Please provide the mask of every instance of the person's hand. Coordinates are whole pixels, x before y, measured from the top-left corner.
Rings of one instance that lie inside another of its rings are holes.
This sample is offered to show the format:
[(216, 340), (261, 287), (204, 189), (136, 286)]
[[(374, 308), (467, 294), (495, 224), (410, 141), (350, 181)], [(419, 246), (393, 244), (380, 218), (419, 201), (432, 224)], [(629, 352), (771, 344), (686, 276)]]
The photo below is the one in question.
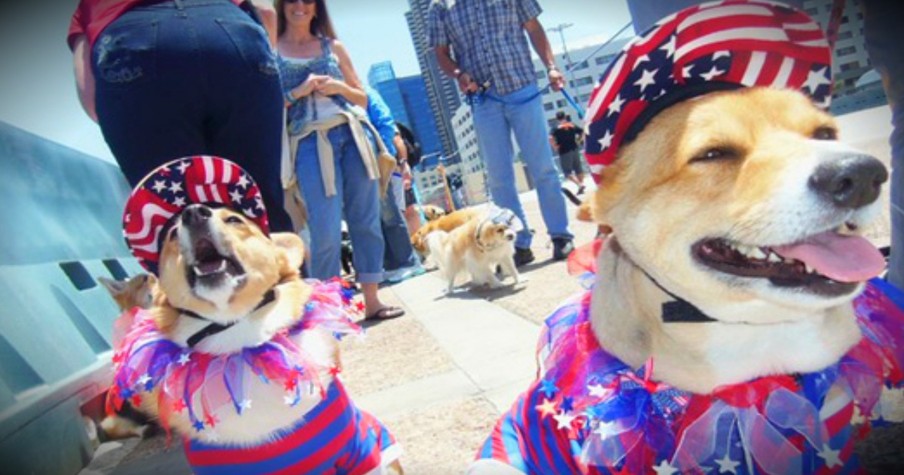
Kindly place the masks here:
[(469, 73), (465, 72), (461, 72), (458, 76), (457, 80), (459, 88), (462, 93), (467, 95), (478, 91), (478, 84), (474, 80)]
[(314, 92), (320, 84), (329, 78), (329, 76), (322, 75), (310, 74), (304, 82), (292, 89), (291, 94), (296, 100), (307, 96)]
[(315, 91), (326, 96), (330, 96), (342, 94), (349, 86), (343, 81), (330, 77), (326, 77), (326, 79), (317, 84)]
[(548, 78), (552, 91), (560, 91), (564, 87), (565, 83), (565, 78), (563, 74), (556, 68), (548, 69)]

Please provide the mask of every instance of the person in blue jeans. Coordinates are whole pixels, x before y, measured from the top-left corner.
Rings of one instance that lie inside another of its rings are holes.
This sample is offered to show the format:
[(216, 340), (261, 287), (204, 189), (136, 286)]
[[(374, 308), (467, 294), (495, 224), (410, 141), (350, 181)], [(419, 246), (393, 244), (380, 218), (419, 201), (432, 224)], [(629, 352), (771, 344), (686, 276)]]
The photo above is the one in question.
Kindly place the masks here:
[[(410, 234), (400, 203), (404, 205), (404, 197), (399, 194), (402, 189), (402, 173), (396, 169), (381, 200), (381, 225), (385, 242), (384, 255), (384, 277), (386, 281), (397, 282), (425, 272), (411, 243)], [(371, 88), (364, 88), (368, 98), (367, 109), (368, 118), (384, 143), (389, 154), (398, 159), (401, 164), (407, 161), (407, 150), (397, 128), (390, 109), (378, 92)]]
[(535, 260), (530, 247), (532, 237), (517, 192), (514, 171), (514, 152), (511, 137), (513, 132), (529, 174), (537, 189), (542, 216), (554, 245), (553, 259), (565, 259), (573, 249), (573, 236), (569, 231), (565, 203), (551, 148), (546, 139), (547, 128), (528, 46), (528, 39), (547, 70), (547, 78), (553, 90), (559, 91), (564, 85), (564, 76), (558, 69), (543, 27), (537, 18), (542, 10), (537, 0), (514, 0), (504, 3), (479, 0), (434, 0), (428, 11), (427, 43), (434, 48), (439, 65), (444, 72), (457, 80), (460, 91), (469, 97), (479, 147), (486, 163), (490, 194), (495, 205), (510, 209), (523, 221), (524, 229), (518, 233), (515, 243), (515, 263), (520, 266)]
[(874, 0), (866, 0), (861, 3), (864, 13), (864, 31), (867, 49), (871, 62), (880, 74), (892, 114), (892, 133), (890, 138), (892, 167), (890, 186), (891, 241), (887, 280), (900, 289), (904, 289), (904, 55), (901, 51), (901, 46), (904, 42), (904, 10), (898, 2), (893, 2)]
[(361, 285), (367, 319), (385, 319), (403, 316), (403, 309), (382, 303), (378, 294), (378, 285), (383, 279), (383, 258), (384, 244), (380, 222), (380, 204), (378, 186), (379, 171), (374, 130), (366, 116), (367, 97), (344, 46), (336, 38), (324, 0), (276, 0), (278, 61), (287, 109), (288, 156), (291, 163), (285, 167), (295, 172), (284, 184), (289, 192), (300, 192), (308, 212), (311, 243), (310, 275), (323, 280), (340, 276), (341, 261), (341, 222), (344, 215), (354, 249), (353, 259), (357, 283)]
[(228, 158), (243, 167), (259, 184), (273, 231), (289, 231), (293, 228), (283, 206), (280, 176), (282, 97), (276, 60), (268, 32), (262, 25), (275, 25), (275, 11), (266, 1), (200, 0), (81, 0), (71, 20), (67, 41), (73, 52), (76, 83), (81, 103), (90, 117), (98, 122), (105, 140), (129, 184), (133, 186), (160, 164), (183, 156), (209, 154)]

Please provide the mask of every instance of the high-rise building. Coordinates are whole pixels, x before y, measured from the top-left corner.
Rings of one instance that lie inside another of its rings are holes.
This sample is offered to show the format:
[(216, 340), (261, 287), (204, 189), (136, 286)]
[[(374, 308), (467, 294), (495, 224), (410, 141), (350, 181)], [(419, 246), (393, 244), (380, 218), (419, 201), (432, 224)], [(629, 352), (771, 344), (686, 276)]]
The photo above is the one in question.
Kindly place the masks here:
[(427, 13), (431, 0), (409, 0), (409, 11), (405, 14), (424, 82), (428, 100), (436, 125), (444, 155), (452, 156), (456, 150), (455, 138), (451, 125), (451, 118), (461, 102), (455, 81), (445, 75), (439, 67), (433, 49), (428, 47), (426, 35), (427, 25)]
[(412, 123), (403, 99), (403, 95), (398, 82), (391, 62), (386, 61), (372, 64), (368, 72), (367, 77), (369, 85), (378, 92), (389, 107), (395, 120), (407, 124)]
[(419, 142), (423, 154), (439, 154), (443, 152), (435, 120), (432, 112), (423, 78), (420, 76), (396, 77), (391, 62), (386, 61), (374, 64), (370, 68), (367, 75), (369, 86), (378, 91), (389, 107), (395, 120), (410, 128)]

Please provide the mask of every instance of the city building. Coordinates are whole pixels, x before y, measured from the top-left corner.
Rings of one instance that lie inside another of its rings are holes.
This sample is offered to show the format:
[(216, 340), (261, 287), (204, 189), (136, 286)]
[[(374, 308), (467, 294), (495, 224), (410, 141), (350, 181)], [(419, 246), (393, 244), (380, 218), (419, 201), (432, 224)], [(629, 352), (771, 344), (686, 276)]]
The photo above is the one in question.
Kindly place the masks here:
[(433, 49), (428, 47), (426, 35), (427, 25), (427, 13), (431, 0), (409, 0), (409, 10), (405, 15), (424, 82), (428, 100), (436, 125), (443, 152), (446, 156), (452, 156), (456, 149), (455, 139), (450, 120), (461, 101), (455, 81), (445, 75), (439, 67)]
[[(865, 46), (864, 27), (863, 15), (861, 9), (860, 0), (849, 0), (845, 2), (843, 14), (840, 21), (837, 37), (833, 53), (833, 77), (835, 81), (834, 92), (835, 97), (854, 93), (857, 89), (856, 85), (859, 78), (872, 69), (871, 63)], [(820, 24), (825, 31), (830, 20), (834, 0), (805, 0), (803, 9)]]
[(386, 61), (372, 65), (368, 71), (367, 77), (369, 85), (379, 92), (389, 107), (395, 120), (409, 127), (415, 135), (420, 144), (423, 154), (437, 154), (442, 152), (442, 146), (437, 130), (437, 126), (428, 99), (424, 82), (422, 76), (412, 76), (397, 78), (391, 62)]
[(407, 109), (404, 102), (403, 95), (398, 82), (391, 62), (386, 61), (372, 64), (368, 71), (367, 76), (368, 84), (380, 94), (392, 112), (394, 120), (407, 124), (412, 124)]

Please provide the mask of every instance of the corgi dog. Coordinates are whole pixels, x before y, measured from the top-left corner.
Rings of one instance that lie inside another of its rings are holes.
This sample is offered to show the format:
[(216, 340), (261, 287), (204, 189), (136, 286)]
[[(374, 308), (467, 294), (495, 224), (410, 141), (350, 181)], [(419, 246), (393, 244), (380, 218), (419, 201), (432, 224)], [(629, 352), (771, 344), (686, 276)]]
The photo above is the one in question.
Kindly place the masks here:
[(505, 210), (504, 214), (500, 215), (491, 211), (483, 216), (476, 216), (449, 232), (438, 230), (432, 232), (426, 236), (427, 246), (441, 273), (448, 283), (447, 291), (451, 293), (454, 288), (455, 280), (462, 271), (467, 271), (472, 285), (487, 285), (491, 288), (501, 287), (502, 283), (496, 275), (497, 266), (501, 268), (504, 276), (511, 276), (516, 284), (520, 282), (520, 277), (514, 262), (514, 243), (516, 232), (510, 221), (517, 219), (511, 211)]
[(339, 284), (303, 281), (299, 274), (305, 249), (300, 238), (294, 233), (265, 234), (249, 216), (228, 208), (191, 203), (175, 216), (168, 230), (159, 237), (158, 288), (151, 308), (139, 317), (117, 352), (118, 367), (114, 387), (116, 401), (129, 400), (187, 440), (185, 450), (189, 464), (198, 475), (233, 470), (240, 464), (243, 473), (269, 473), (277, 466), (293, 473), (360, 470), (369, 473), (401, 472), (398, 449), (391, 436), (376, 419), (356, 407), (337, 378), (340, 362), (336, 334), (354, 328), (341, 302)]
[[(616, 162), (604, 169), (592, 206), (594, 220), (612, 231), (595, 261), (596, 283), (590, 292), (559, 310), (576, 319), (550, 317), (548, 335), (579, 334), (574, 339), (552, 337), (539, 378), (500, 421), (469, 473), (546, 473), (532, 463), (554, 465), (556, 474), (578, 469), (586, 459), (567, 451), (540, 460), (494, 449), (525, 444), (525, 453), (541, 453), (545, 447), (582, 447), (597, 466), (637, 473), (661, 469), (695, 472), (703, 459), (725, 455), (724, 464), (747, 463), (748, 470), (762, 470), (773, 457), (794, 468), (799, 462), (791, 452), (768, 453), (751, 438), (721, 453), (723, 440), (712, 439), (719, 448), (710, 454), (703, 447), (681, 446), (682, 429), (666, 433), (674, 445), (647, 446), (641, 441), (634, 452), (619, 444), (635, 430), (660, 431), (663, 425), (644, 429), (617, 418), (616, 395), (635, 387), (669, 400), (661, 413), (645, 405), (631, 420), (669, 419), (669, 412), (700, 400), (737, 418), (755, 414), (754, 406), (729, 406), (730, 394), (762, 394), (770, 435), (782, 440), (771, 424), (789, 424), (791, 414), (807, 409), (824, 444), (807, 447), (820, 464), (835, 469), (847, 464), (855, 436), (827, 439), (832, 434), (855, 434), (848, 426), (869, 420), (856, 414), (880, 415), (882, 406), (860, 405), (860, 400), (900, 399), (900, 393), (882, 386), (882, 377), (900, 370), (901, 362), (891, 357), (878, 364), (873, 382), (852, 391), (844, 378), (812, 405), (796, 392), (795, 375), (833, 373), (852, 351), (881, 352), (882, 343), (901, 345), (902, 327), (876, 329), (855, 313), (854, 299), (864, 291), (866, 280), (880, 273), (885, 261), (860, 232), (880, 214), (879, 189), (889, 175), (880, 161), (839, 142), (836, 121), (796, 91), (750, 88), (734, 91), (713, 93), (671, 106), (655, 116), (634, 141), (622, 147)], [(904, 314), (872, 287), (862, 297), (900, 319)], [(587, 378), (573, 387), (568, 373), (589, 370)], [(707, 438), (717, 426), (698, 425)], [(512, 434), (552, 434), (547, 438), (525, 435), (509, 440)], [(750, 382), (774, 388), (759, 393)], [(571, 358), (573, 354), (590, 354), (593, 359)], [(531, 445), (541, 439), (544, 448)]]
[(426, 242), (426, 236), (432, 232), (438, 230), (449, 232), (462, 225), (480, 214), (479, 208), (473, 207), (468, 207), (457, 210), (445, 215), (440, 216), (420, 227), (411, 237), (412, 245), (419, 254), (423, 257), (429, 257), (430, 250)]
[(436, 220), (447, 214), (445, 210), (437, 206), (433, 205), (422, 205), (421, 209), (425, 217), (428, 222)]

